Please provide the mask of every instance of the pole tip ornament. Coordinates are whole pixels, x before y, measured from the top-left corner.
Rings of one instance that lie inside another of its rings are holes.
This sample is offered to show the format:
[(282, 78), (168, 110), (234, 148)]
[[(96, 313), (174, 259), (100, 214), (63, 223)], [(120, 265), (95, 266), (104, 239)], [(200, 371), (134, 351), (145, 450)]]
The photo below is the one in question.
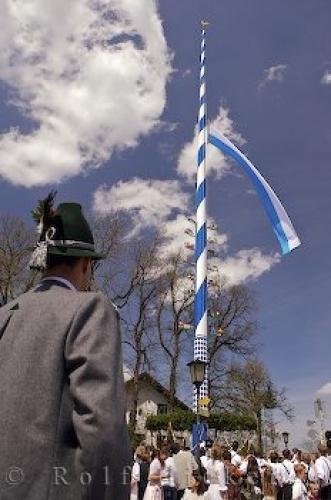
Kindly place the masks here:
[(208, 27), (210, 23), (208, 22), (210, 21), (205, 20), (201, 20), (201, 25), (202, 29), (204, 29)]

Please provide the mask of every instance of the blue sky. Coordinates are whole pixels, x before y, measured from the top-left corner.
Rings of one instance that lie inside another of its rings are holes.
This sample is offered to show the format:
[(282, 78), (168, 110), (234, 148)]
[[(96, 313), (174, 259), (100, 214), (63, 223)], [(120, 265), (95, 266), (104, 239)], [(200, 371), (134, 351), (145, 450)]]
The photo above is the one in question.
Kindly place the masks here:
[[(30, 10), (22, 4), (17, 11), (9, 0), (0, 24), (0, 210), (26, 217), (36, 200), (57, 184), (58, 200), (77, 200), (104, 213), (115, 206), (136, 209), (140, 227), (178, 221), (178, 211), (189, 212), (193, 206), (194, 147), (192, 143), (198, 105), (199, 19), (210, 19), (207, 42), (207, 80), (208, 114), (246, 153), (273, 187), (285, 206), (303, 243), (292, 255), (279, 259), (277, 243), (249, 182), (236, 167), (213, 155), (208, 193), (208, 212), (219, 227), (219, 242), (224, 245), (224, 267), (229, 274), (241, 269), (235, 280), (246, 282), (257, 292), (261, 327), (261, 354), (277, 384), (288, 387), (289, 397), (298, 411), (295, 425), (284, 424), (298, 445), (304, 436), (303, 423), (313, 414), (313, 401), (320, 388), (331, 382), (330, 337), (331, 311), (329, 305), (331, 290), (329, 250), (331, 242), (329, 193), (331, 181), (329, 168), (331, 101), (330, 3), (324, 0), (261, 1), (255, 0), (171, 0), (155, 3), (151, 0), (134, 5), (129, 0), (100, 2), (99, 11), (90, 12), (84, 0), (64, 18), (66, 2), (32, 0)], [(164, 209), (158, 220), (153, 202), (146, 207), (146, 195), (157, 198)], [(331, 424), (331, 386), (326, 386), (323, 397), (329, 406), (329, 428)], [(99, 15), (105, 7), (117, 10), (111, 25), (108, 17)]]

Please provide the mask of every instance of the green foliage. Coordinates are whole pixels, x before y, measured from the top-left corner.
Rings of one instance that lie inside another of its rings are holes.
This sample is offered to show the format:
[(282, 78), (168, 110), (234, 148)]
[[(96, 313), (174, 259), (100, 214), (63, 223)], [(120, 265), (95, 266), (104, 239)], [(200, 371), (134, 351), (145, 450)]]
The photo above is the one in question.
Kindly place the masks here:
[[(180, 431), (188, 430), (189, 432), (192, 428), (192, 424), (196, 422), (196, 414), (189, 411), (178, 410), (167, 414), (148, 416), (146, 423), (146, 428), (151, 431), (167, 430), (168, 428), (169, 422), (171, 422), (173, 430)], [(256, 420), (252, 417), (246, 414), (224, 413), (219, 414), (211, 414), (209, 417), (204, 419), (207, 422), (209, 427), (220, 431), (224, 431), (247, 430), (247, 431), (256, 430)]]
[(257, 425), (255, 418), (251, 416), (246, 414), (226, 413), (221, 413), (217, 414), (211, 414), (208, 419), (208, 423), (209, 427), (221, 431), (234, 431), (239, 430), (244, 431), (251, 431), (256, 430)]
[(153, 415), (148, 417), (146, 423), (146, 428), (151, 431), (167, 430), (170, 422), (171, 422), (173, 430), (180, 431), (191, 430), (193, 424), (196, 420), (196, 416), (193, 412), (181, 410), (175, 410), (172, 412), (167, 414)]
[(144, 435), (142, 434), (136, 433), (131, 425), (129, 425), (128, 428), (129, 436), (131, 443), (132, 449), (134, 449), (135, 450), (144, 439)]

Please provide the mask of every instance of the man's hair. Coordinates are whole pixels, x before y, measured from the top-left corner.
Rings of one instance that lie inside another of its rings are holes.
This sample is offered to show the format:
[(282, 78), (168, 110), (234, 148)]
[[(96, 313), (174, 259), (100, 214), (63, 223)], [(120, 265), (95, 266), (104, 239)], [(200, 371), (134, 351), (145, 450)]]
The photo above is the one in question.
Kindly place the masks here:
[(239, 447), (239, 445), (238, 441), (234, 441), (232, 444), (232, 447), (233, 451), (237, 451)]
[(167, 445), (163, 445), (161, 448), (160, 452), (161, 454), (169, 456), (170, 452), (170, 447)]
[(302, 461), (307, 464), (311, 463), (312, 459), (311, 454), (309, 453), (303, 453), (302, 456)]
[(137, 447), (136, 452), (136, 457), (141, 460), (146, 461), (150, 460), (149, 459), (149, 454), (146, 449), (145, 446), (141, 445)]
[(213, 446), (213, 441), (209, 438), (207, 438), (206, 443), (206, 448), (209, 449)]
[(288, 449), (284, 449), (283, 451), (283, 455), (284, 459), (291, 459), (291, 451)]
[(326, 455), (328, 451), (328, 449), (325, 445), (321, 444), (318, 445), (318, 450), (321, 455)]
[(224, 451), (223, 452), (223, 460), (226, 460), (231, 462), (231, 452), (227, 450), (226, 450)]
[(172, 454), (176, 454), (179, 453), (179, 452), (181, 448), (179, 444), (177, 443), (173, 443), (170, 448), (170, 450)]
[(278, 453), (275, 451), (271, 451), (269, 456), (271, 463), (277, 463), (279, 459)]
[(58, 255), (52, 254), (48, 254), (47, 259), (47, 269), (51, 269), (58, 266), (63, 265), (65, 265), (69, 267), (74, 267), (81, 257), (69, 256)]

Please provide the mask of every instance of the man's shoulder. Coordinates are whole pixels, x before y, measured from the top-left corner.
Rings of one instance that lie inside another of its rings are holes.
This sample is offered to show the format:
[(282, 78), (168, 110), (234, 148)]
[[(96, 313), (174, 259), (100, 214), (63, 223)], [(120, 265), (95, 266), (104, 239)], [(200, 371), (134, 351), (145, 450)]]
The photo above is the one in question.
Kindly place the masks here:
[(12, 310), (28, 309), (37, 307), (42, 310), (45, 306), (49, 310), (55, 309), (77, 311), (87, 308), (100, 308), (107, 309), (117, 314), (117, 308), (101, 291), (93, 292), (86, 292), (74, 291), (61, 287), (53, 287), (50, 289), (41, 291), (38, 286), (22, 294), (18, 297), (0, 308), (0, 317), (7, 314)]
[(74, 292), (75, 300), (73, 313), (75, 321), (83, 322), (90, 318), (94, 318), (95, 321), (102, 322), (99, 324), (107, 324), (108, 322), (117, 323), (119, 319), (119, 314), (116, 307), (106, 295), (99, 291), (97, 292)]
[(118, 315), (118, 308), (106, 295), (99, 291), (94, 292), (76, 292), (77, 300), (82, 307), (90, 305), (94, 305), (97, 307), (101, 307), (112, 311)]

